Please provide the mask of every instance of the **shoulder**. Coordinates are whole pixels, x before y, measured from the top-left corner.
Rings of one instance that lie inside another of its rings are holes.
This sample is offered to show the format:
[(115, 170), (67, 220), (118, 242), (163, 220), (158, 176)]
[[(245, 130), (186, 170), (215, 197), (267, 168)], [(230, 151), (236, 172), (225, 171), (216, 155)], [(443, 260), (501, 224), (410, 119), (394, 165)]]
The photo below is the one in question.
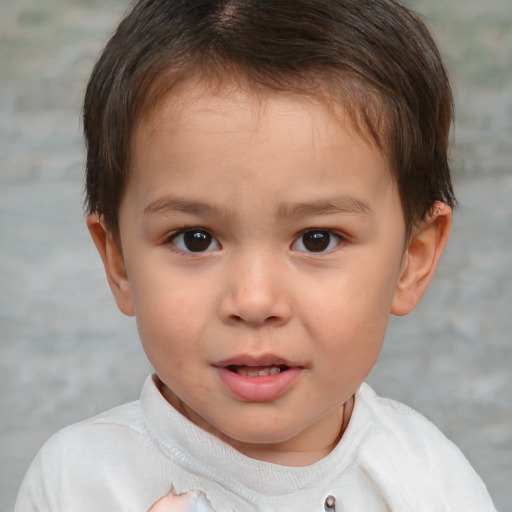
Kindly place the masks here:
[[(24, 479), (18, 495), (17, 510), (79, 510), (75, 503), (84, 503), (81, 509), (86, 510), (94, 494), (94, 504), (105, 504), (104, 509), (114, 510), (111, 505), (113, 499), (112, 490), (122, 486), (125, 481), (133, 482), (134, 492), (138, 483), (134, 479), (133, 468), (148, 467), (150, 459), (154, 466), (160, 452), (150, 442), (140, 410), (139, 401), (117, 407), (93, 417), (66, 427), (52, 436), (42, 447), (32, 463)], [(129, 491), (122, 491), (129, 496)]]
[[(359, 451), (359, 462), (380, 487), (391, 491), (394, 496), (412, 496), (415, 502), (420, 503), (425, 499), (433, 506), (434, 500), (439, 510), (459, 510), (484, 512), (495, 510), (484, 484), (459, 449), (442, 434), (440, 430), (421, 414), (407, 406), (393, 400), (379, 397), (367, 384), (363, 384), (356, 396), (356, 406), (362, 419), (368, 423), (367, 433), (361, 443)], [(417, 510), (423, 510), (419, 504)]]
[(100, 451), (104, 453), (112, 450), (111, 442), (115, 438), (117, 443), (122, 442), (123, 438), (132, 443), (136, 437), (145, 436), (144, 424), (141, 417), (139, 401), (122, 405), (66, 427), (55, 434), (43, 445), (41, 452), (42, 456), (64, 457), (68, 458), (73, 455), (87, 455), (88, 453)]
[(402, 446), (412, 448), (420, 452), (432, 450), (438, 451), (440, 442), (443, 450), (446, 444), (452, 444), (440, 431), (435, 425), (422, 415), (408, 406), (394, 400), (378, 396), (368, 384), (363, 384), (357, 394), (356, 399), (360, 408), (364, 410), (364, 414), (367, 420), (371, 420), (372, 428), (372, 434), (378, 436), (384, 436), (391, 442), (396, 442)]

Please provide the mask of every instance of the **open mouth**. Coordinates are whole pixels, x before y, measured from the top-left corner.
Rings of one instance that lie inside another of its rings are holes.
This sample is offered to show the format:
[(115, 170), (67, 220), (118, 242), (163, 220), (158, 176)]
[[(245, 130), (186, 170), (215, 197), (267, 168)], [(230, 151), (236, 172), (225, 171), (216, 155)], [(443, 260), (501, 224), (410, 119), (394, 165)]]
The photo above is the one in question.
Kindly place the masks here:
[(226, 367), (229, 371), (237, 374), (238, 375), (250, 377), (260, 377), (265, 376), (276, 375), (290, 369), (285, 365), (258, 366), (230, 365)]
[(289, 390), (300, 377), (304, 367), (271, 354), (258, 357), (243, 355), (224, 360), (214, 365), (218, 369), (220, 379), (232, 395), (246, 402), (260, 403), (274, 401)]

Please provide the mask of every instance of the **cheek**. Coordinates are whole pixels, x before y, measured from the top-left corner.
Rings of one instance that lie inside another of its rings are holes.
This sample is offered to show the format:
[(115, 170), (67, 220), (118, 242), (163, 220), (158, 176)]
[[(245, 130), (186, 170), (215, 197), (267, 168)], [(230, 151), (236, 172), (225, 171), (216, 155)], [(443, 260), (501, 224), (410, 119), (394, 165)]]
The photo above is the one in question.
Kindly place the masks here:
[(201, 335), (206, 328), (209, 312), (212, 308), (206, 295), (196, 292), (193, 287), (182, 286), (175, 280), (158, 279), (153, 282), (148, 279), (132, 290), (137, 326), (142, 343), (150, 361), (154, 363), (153, 359), (167, 356), (173, 358), (173, 366), (180, 364), (200, 345)]
[(370, 332), (377, 327), (387, 323), (396, 286), (396, 272), (383, 268), (366, 271), (357, 267), (353, 269), (344, 269), (337, 277), (326, 280), (317, 287), (318, 292), (303, 295), (306, 300), (305, 309), (310, 310), (311, 321), (327, 331), (331, 329), (353, 335)]
[(321, 293), (306, 295), (307, 300), (303, 305), (304, 317), (309, 319), (307, 327), (319, 349), (325, 350), (326, 355), (332, 357), (334, 367), (339, 364), (346, 365), (349, 372), (351, 364), (373, 364), (381, 349), (387, 327), (395, 286), (394, 275), (382, 267), (371, 272), (362, 271), (358, 268), (351, 271), (344, 271), (337, 279), (324, 282)]
[(185, 328), (194, 323), (194, 318), (200, 322), (197, 312), (203, 312), (212, 298), (206, 291), (208, 287), (204, 280), (199, 280), (195, 277), (172, 269), (165, 258), (154, 258), (134, 268), (129, 280), (132, 284), (132, 294), (136, 316), (143, 319), (148, 318), (159, 324), (167, 323), (173, 325), (178, 329), (181, 327)]

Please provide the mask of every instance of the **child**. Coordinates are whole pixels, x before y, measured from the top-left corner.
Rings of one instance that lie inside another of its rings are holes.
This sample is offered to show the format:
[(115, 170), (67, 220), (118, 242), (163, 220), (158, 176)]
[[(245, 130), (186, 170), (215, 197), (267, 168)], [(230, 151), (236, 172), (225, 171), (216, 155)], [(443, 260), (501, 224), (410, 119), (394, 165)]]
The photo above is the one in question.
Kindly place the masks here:
[(48, 441), (32, 464), (19, 493), (16, 511), (268, 511), (494, 511), (485, 487), (458, 449), (422, 416), (403, 405), (380, 398), (363, 382), (377, 360), (390, 314), (405, 315), (415, 307), (428, 286), (449, 235), (454, 200), (447, 161), (447, 145), (453, 102), (446, 73), (430, 34), (418, 17), (393, 0), (140, 0), (122, 22), (95, 67), (85, 96), (84, 121), (87, 144), (87, 224), (103, 261), (111, 290), (121, 311), (136, 318), (141, 341), (155, 372), (143, 386), (141, 399), (66, 428)]

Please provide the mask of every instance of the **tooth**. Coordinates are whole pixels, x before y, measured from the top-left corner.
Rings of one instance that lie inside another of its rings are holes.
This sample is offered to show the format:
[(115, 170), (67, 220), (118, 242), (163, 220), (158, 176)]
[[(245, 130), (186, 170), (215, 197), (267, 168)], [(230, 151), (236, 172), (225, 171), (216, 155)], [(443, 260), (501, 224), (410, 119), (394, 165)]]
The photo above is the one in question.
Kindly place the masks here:
[(265, 367), (248, 367), (244, 366), (242, 367), (238, 367), (235, 369), (236, 373), (242, 376), (254, 377), (263, 376), (275, 375), (281, 373), (281, 367), (277, 366)]

